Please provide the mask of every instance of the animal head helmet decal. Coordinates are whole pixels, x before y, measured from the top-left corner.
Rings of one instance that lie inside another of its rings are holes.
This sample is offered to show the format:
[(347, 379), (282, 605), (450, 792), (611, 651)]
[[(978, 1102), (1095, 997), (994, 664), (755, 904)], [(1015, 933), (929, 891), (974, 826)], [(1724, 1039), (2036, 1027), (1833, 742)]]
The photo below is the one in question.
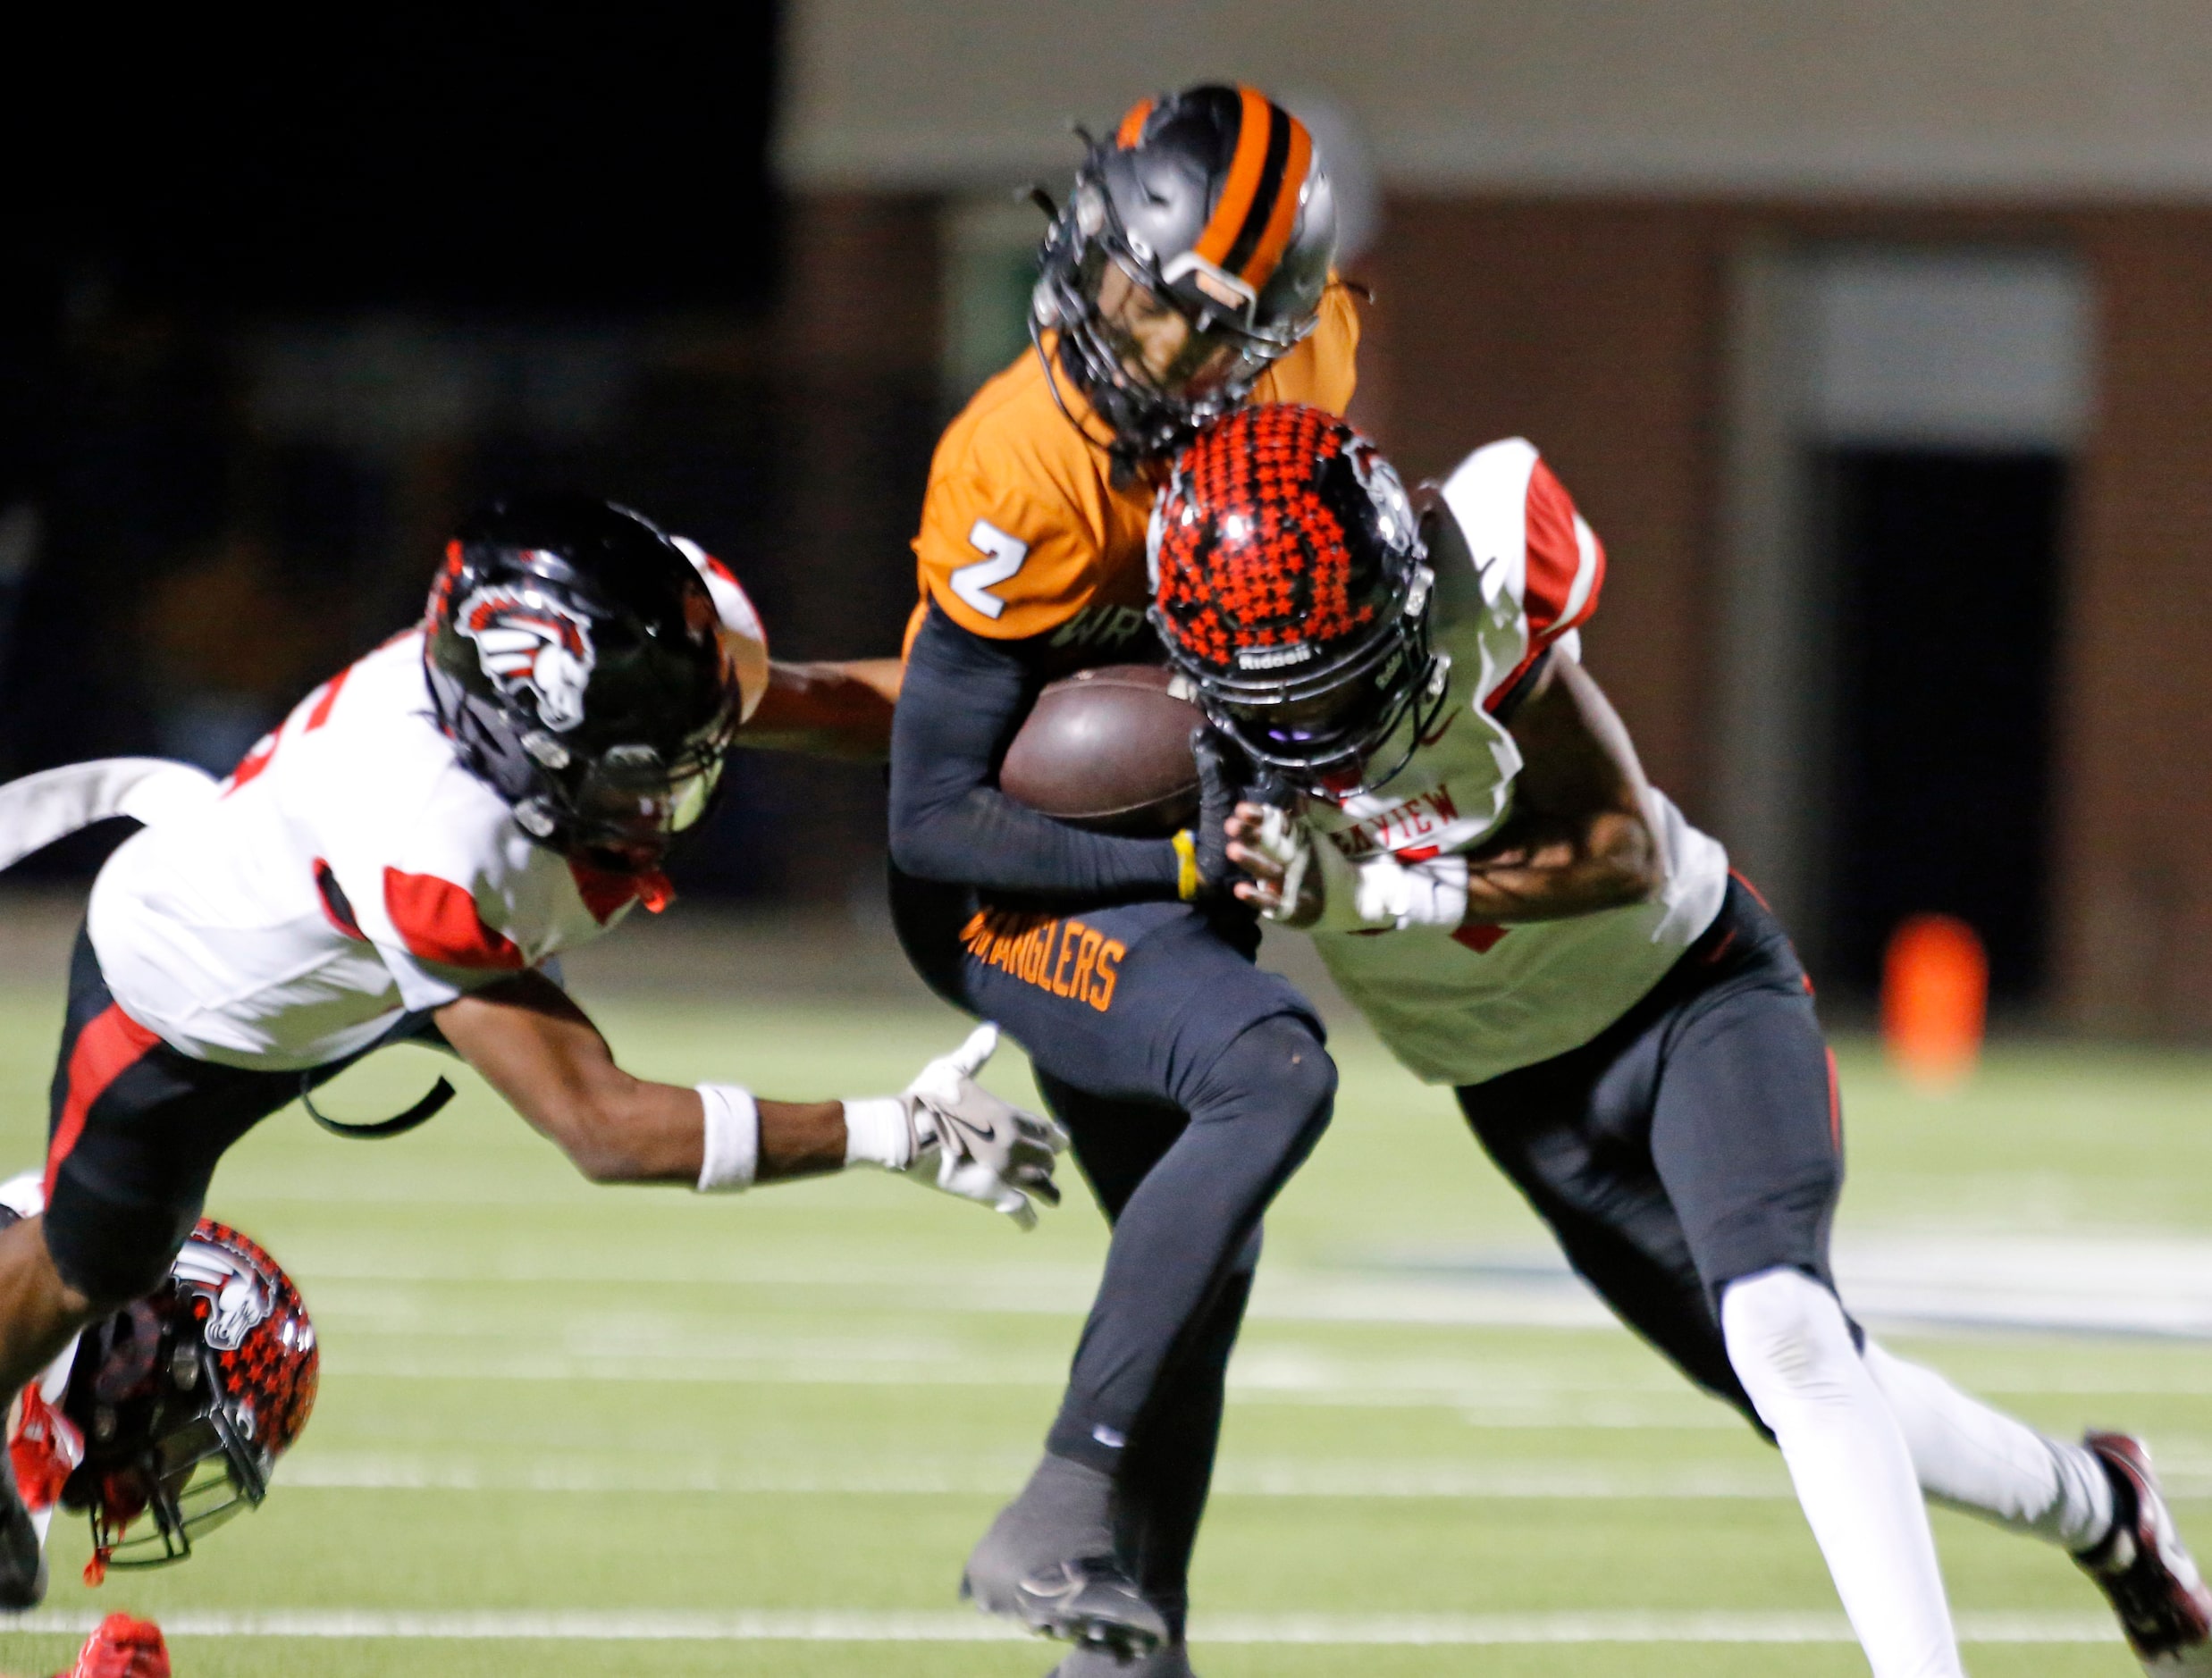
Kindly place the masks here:
[(483, 670), (503, 695), (527, 692), (534, 697), (539, 725), (557, 734), (571, 730), (584, 720), (585, 696), (595, 660), (589, 625), (582, 617), (535, 591), (500, 585), (488, 585), (475, 590), (463, 601), (454, 621), (458, 633), (475, 644)]

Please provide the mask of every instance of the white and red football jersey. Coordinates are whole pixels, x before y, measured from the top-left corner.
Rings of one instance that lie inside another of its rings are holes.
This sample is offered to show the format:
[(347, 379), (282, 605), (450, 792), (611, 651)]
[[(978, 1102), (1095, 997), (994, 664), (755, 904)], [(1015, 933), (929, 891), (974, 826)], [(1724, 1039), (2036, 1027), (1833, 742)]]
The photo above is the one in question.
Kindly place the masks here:
[(395, 638), (311, 692), (210, 797), (157, 818), (117, 850), (97, 877), (88, 907), (88, 932), (108, 986), (124, 1011), (188, 1055), (259, 1070), (298, 1070), (331, 1062), (369, 1046), (406, 1011), (434, 1008), (601, 935), (641, 900), (656, 909), (666, 897), (662, 880), (594, 871), (530, 839), (503, 798), (467, 769), (433, 714), (419, 630)]
[[(531, 840), (498, 793), (467, 771), (433, 714), (420, 631), (405, 633), (312, 692), (210, 796), (192, 796), (192, 771), (139, 759), (76, 766), (0, 788), (0, 864), (97, 815), (130, 813), (149, 824), (115, 852), (94, 884), (88, 929), (109, 989), (124, 1011), (181, 1053), (256, 1070), (301, 1070), (341, 1059), (370, 1046), (406, 1012), (431, 1009), (599, 937), (641, 902), (656, 911), (669, 896), (664, 878), (598, 871)], [(770, 663), (761, 620), (733, 574), (694, 543), (676, 539), (710, 587), (748, 717), (766, 690)], [(546, 669), (542, 657), (522, 659), (517, 677), (578, 700), (589, 670)], [(481, 643), (485, 659), (518, 656), (487, 636)]]
[[(1445, 705), (1404, 768), (1376, 793), (1308, 806), (1308, 824), (1354, 864), (1385, 855), (1415, 868), (1470, 850), (1507, 818), (1521, 756), (1494, 709), (1547, 647), (1557, 656), (1579, 658), (1578, 627), (1597, 608), (1604, 576), (1604, 550), (1532, 445), (1515, 438), (1475, 451), (1450, 476), (1425, 528), (1435, 583), (1431, 625), (1434, 646), (1451, 659)], [(1727, 885), (1726, 852), (1654, 790), (1650, 815), (1666, 861), (1664, 885), (1651, 901), (1571, 919), (1511, 925), (1315, 933), (1317, 948), (1336, 981), (1401, 1061), (1427, 1082), (1464, 1086), (1561, 1053), (1590, 1040), (1643, 997), (1718, 914)]]

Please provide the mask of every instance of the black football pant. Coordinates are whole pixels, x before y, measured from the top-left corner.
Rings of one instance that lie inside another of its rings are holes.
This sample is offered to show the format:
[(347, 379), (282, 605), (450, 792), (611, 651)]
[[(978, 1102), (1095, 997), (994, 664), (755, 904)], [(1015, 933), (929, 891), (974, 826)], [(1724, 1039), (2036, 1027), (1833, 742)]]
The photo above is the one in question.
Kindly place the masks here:
[(385, 1044), (408, 1040), (443, 1048), (443, 1040), (427, 1014), (407, 1014), (369, 1050), (304, 1072), (253, 1070), (192, 1059), (170, 1046), (122, 1010), (110, 994), (88, 937), (80, 929), (71, 958), (69, 1001), (51, 1093), (44, 1233), (49, 1252), (63, 1279), (97, 1302), (122, 1302), (158, 1288), (197, 1222), (218, 1160), (248, 1130)]
[[(1181, 1635), (1187, 1609), (1189, 1570), (1209, 1488), (1224, 1404), (1226, 1371), (1248, 1302), (1261, 1246), (1261, 1231), (1255, 1227), (1228, 1272), (1189, 1330), (1121, 1464), (1118, 1543), (1146, 1594)], [(1105, 1101), (1042, 1073), (1038, 1080), (1050, 1109), (1072, 1134), (1075, 1159), (1110, 1222), (1117, 1223), (1131, 1197), (1190, 1122), (1176, 1108)]]
[(1263, 1211), (1317, 1142), (1332, 1112), (1336, 1075), (1311, 1008), (1288, 982), (1252, 965), (1257, 929), (1246, 917), (1215, 918), (1183, 904), (1142, 902), (1063, 916), (984, 905), (971, 891), (915, 881), (894, 871), (893, 906), (902, 940), (921, 975), (957, 1007), (997, 1022), (1029, 1051), (1048, 1103), (1071, 1130), (1077, 1160), (1114, 1227), (1107, 1262), (1047, 1448), (1114, 1474), (1136, 1562), (1163, 1610), (1176, 1609), (1219, 1433), (1223, 1380), (1257, 1263)]
[(1831, 1288), (1829, 1236), (1844, 1176), (1835, 1065), (1816, 1018), (1809, 982), (1783, 929), (1752, 892), (1734, 879), (1717, 921), (1648, 995), (1587, 1045), (1457, 1092), (1478, 1141), (1552, 1229), (1571, 1264), (1626, 1321), (1694, 1380), (1764, 1430), (1727, 1356), (1719, 1318), (1719, 1297), (1728, 1282), (1775, 1268), (1797, 1268)]

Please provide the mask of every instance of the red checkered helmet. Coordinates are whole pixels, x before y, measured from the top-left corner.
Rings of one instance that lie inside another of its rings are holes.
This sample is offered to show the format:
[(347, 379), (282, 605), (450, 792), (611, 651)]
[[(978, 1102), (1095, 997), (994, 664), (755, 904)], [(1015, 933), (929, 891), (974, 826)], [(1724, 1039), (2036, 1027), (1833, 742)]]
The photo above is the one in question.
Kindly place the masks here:
[[(59, 1489), (63, 1506), (88, 1514), (96, 1546), (90, 1576), (106, 1567), (154, 1566), (185, 1558), (198, 1537), (264, 1498), (274, 1462), (303, 1431), (317, 1390), (319, 1358), (315, 1331), (297, 1288), (262, 1246), (228, 1226), (203, 1218), (172, 1263), (169, 1286), (84, 1331), (60, 1409), (81, 1438), (82, 1457)], [(151, 1516), (151, 1530), (124, 1536), (140, 1516)]]
[(1338, 798), (1380, 785), (1400, 768), (1443, 703), (1449, 659), (1430, 650), (1427, 617), (1433, 580), (1413, 508), (1396, 473), (1371, 441), (1333, 415), (1309, 407), (1274, 404), (1244, 408), (1211, 424), (1181, 456), (1152, 512), (1148, 538), (1154, 621), (1173, 665), (1193, 682), (1207, 716), (1264, 769), (1316, 793)]

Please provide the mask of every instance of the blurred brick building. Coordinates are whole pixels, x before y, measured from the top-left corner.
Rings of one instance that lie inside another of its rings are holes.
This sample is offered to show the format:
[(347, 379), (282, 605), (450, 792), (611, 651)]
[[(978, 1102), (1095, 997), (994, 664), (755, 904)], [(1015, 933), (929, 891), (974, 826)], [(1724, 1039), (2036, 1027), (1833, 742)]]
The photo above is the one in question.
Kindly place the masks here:
[(1863, 987), (1894, 920), (1919, 908), (1964, 912), (1990, 942), (2001, 996), (2059, 1021), (2139, 1034), (2212, 1034), (2212, 642), (2200, 627), (2212, 610), (2212, 13), (2197, 1), (1865, 0), (1380, 0), (1351, 15), (1317, 0), (1154, 4), (1129, 29), (1070, 0), (977, 0), (952, 14), (869, 0), (795, 0), (787, 15), (778, 142), (792, 266), (783, 341), (803, 348), (822, 407), (801, 468), (824, 566), (851, 566), (867, 464), (839, 406), (935, 365), (946, 406), (1018, 343), (1023, 251), (1038, 223), (1006, 200), (1031, 179), (1062, 190), (1075, 155), (1066, 118), (1100, 127), (1156, 88), (1207, 77), (1256, 80), (1308, 113), (1345, 174), (1369, 184), (1374, 234), (1348, 266), (1375, 288), (1359, 415), (1415, 472), (1435, 472), (1491, 436), (1523, 432), (1543, 448), (1610, 545), (1612, 570), (1589, 651), (1660, 780), (1723, 837), (1800, 929), (1817, 972)]

